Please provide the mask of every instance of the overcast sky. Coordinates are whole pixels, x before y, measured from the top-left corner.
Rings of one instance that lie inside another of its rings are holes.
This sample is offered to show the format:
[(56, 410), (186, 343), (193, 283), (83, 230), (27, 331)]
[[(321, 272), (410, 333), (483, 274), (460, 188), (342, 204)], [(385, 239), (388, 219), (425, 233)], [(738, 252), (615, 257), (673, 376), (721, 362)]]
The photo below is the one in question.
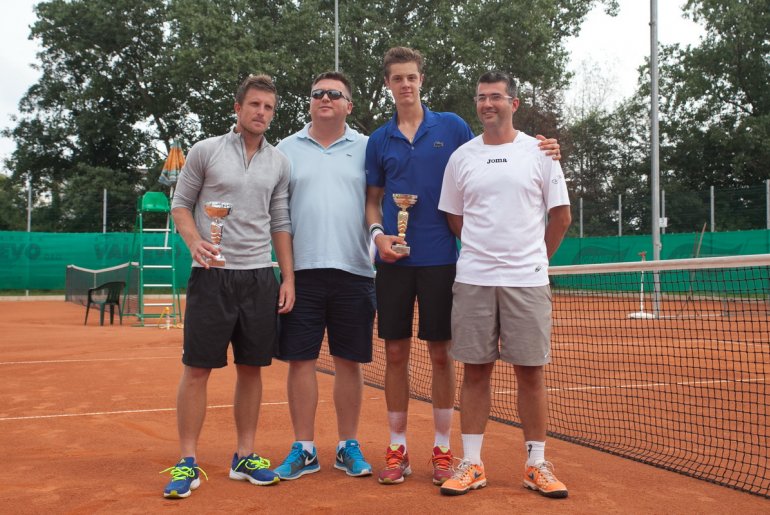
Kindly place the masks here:
[[(570, 70), (579, 71), (583, 62), (598, 65), (605, 74), (614, 80), (614, 90), (608, 100), (615, 102), (632, 94), (637, 83), (637, 70), (650, 51), (649, 34), (650, 2), (643, 0), (620, 0), (620, 14), (614, 18), (605, 15), (600, 7), (590, 13), (582, 28), (580, 36), (568, 43), (572, 58)], [(37, 0), (12, 0), (3, 3), (3, 14), (0, 18), (0, 66), (4, 76), (0, 82), (0, 128), (12, 125), (11, 116), (17, 113), (18, 103), (28, 87), (36, 81), (38, 74), (30, 66), (38, 49), (36, 43), (28, 39), (29, 27), (34, 21), (33, 6)], [(696, 24), (683, 18), (681, 8), (685, 0), (659, 0), (659, 39), (662, 44), (678, 42), (685, 44), (696, 44), (703, 31)], [(13, 141), (0, 137), (0, 161), (9, 156), (14, 147)]]

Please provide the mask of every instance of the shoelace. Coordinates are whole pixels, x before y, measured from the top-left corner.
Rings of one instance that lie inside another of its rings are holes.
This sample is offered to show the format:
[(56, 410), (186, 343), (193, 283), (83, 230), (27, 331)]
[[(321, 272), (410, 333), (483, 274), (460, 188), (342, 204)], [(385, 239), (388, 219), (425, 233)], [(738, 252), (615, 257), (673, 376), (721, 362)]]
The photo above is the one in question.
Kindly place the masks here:
[(347, 457), (349, 460), (358, 461), (356, 460), (365, 461), (362, 453), (359, 447), (347, 447), (343, 449), (343, 456)]
[(446, 453), (434, 455), (431, 458), (431, 462), (435, 469), (444, 470), (451, 470), (452, 455)]
[(454, 470), (453, 479), (463, 480), (464, 477), (466, 480), (472, 465), (470, 461), (466, 459), (462, 459), (459, 464)]
[(303, 460), (303, 453), (304, 451), (302, 447), (293, 448), (293, 447), (290, 452), (285, 461), (288, 462), (292, 462), (296, 461)]
[(393, 469), (400, 468), (404, 459), (404, 455), (401, 451), (392, 449), (388, 449), (386, 456), (386, 469)]
[(206, 472), (202, 468), (195, 466), (197, 467), (180, 466), (176, 465), (163, 470), (159, 473), (162, 474), (169, 471), (173, 481), (183, 480), (187, 478), (194, 478), (195, 475), (194, 470), (197, 469), (207, 480), (208, 478)]
[(264, 458), (253, 455), (249, 457), (244, 458), (240, 461), (236, 467), (236, 469), (240, 467), (243, 463), (247, 469), (251, 470), (264, 469), (269, 469), (271, 464), (269, 459)]
[(549, 483), (557, 481), (554, 475), (553, 471), (554, 467), (551, 462), (545, 461), (535, 466), (535, 467), (540, 473), (543, 478)]

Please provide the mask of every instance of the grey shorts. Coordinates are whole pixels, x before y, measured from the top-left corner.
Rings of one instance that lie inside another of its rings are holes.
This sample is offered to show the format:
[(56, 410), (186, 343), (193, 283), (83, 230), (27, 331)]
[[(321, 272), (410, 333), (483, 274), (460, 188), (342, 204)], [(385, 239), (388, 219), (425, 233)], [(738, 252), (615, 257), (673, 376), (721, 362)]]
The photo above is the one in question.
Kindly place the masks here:
[(478, 286), (455, 282), (453, 289), (452, 328), (453, 340), (451, 350), (452, 357), (460, 362), (474, 364), (490, 363), (499, 359), (515, 365), (530, 366), (541, 366), (550, 362), (550, 344), (552, 304), (550, 287), (508, 287)]

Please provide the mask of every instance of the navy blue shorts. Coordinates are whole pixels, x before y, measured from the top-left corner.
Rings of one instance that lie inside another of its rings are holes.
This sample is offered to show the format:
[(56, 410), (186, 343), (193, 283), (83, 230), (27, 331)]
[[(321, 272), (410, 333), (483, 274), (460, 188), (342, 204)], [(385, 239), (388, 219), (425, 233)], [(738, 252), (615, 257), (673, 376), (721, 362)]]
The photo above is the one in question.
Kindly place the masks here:
[(247, 270), (193, 267), (188, 284), (184, 325), (184, 347), (182, 361), (185, 365), (203, 368), (218, 368), (226, 366), (228, 344), (232, 342), (234, 361), (237, 365), (264, 366), (270, 365), (277, 346), (277, 317), (278, 283), (271, 267)]
[(377, 263), (376, 291), (378, 311), (378, 336), (384, 339), (403, 339), (412, 337), (415, 298), (419, 307), (418, 339), (430, 341), (442, 341), (451, 339), (452, 287), (454, 283), (456, 265), (424, 266), (418, 267), (381, 263)]
[(313, 269), (295, 271), (295, 287), (296, 301), (292, 312), (280, 316), (279, 359), (293, 361), (318, 359), (325, 329), (328, 334), (329, 353), (333, 356), (361, 363), (372, 362), (372, 339), (373, 325), (376, 308), (373, 279), (336, 269)]

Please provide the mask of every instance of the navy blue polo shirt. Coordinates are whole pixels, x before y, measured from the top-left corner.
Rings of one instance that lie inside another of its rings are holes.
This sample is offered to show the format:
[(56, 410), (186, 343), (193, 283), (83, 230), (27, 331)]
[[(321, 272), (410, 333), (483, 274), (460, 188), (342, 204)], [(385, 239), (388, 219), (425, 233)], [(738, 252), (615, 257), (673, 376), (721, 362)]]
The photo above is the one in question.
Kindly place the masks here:
[(424, 117), (412, 143), (398, 129), (397, 114), (389, 121), (374, 132), (369, 139), (366, 151), (366, 180), (368, 186), (384, 187), (383, 210), (383, 224), (386, 234), (397, 235), (397, 214), (399, 210), (393, 200), (393, 193), (417, 194), (419, 199), (409, 210), (409, 220), (405, 239), (411, 248), (410, 256), (398, 260), (395, 264), (405, 266), (436, 266), (456, 263), (458, 256), (456, 241), (448, 226), (445, 214), (438, 209), (444, 171), (450, 156), (457, 148), (474, 137), (469, 125), (456, 114), (447, 112), (432, 112), (423, 104)]

